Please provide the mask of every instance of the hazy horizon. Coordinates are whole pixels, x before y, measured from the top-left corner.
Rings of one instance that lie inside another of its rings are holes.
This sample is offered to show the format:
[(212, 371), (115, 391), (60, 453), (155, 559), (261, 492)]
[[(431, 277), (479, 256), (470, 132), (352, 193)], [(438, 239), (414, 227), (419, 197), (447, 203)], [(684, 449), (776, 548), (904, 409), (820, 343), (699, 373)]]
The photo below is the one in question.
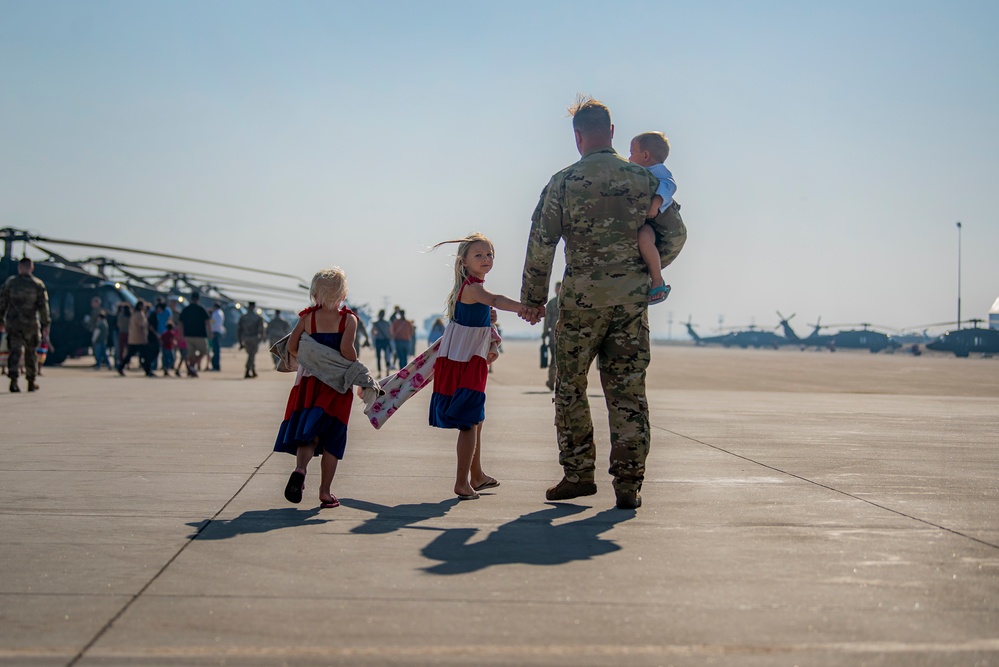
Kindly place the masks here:
[[(780, 310), (803, 337), (812, 322), (911, 329), (957, 319), (958, 228), (961, 221), (961, 320), (985, 319), (999, 292), (999, 196), (990, 178), (999, 171), (999, 140), (993, 130), (999, 111), (999, 46), (993, 36), (999, 5), (987, 2), (702, 3), (683, 7), (651, 2), (456, 3), (224, 2), (0, 2), (0, 224), (45, 235), (210, 259), (308, 278), (319, 268), (337, 263), (347, 271), (353, 301), (377, 308), (399, 304), (418, 322), (441, 309), (452, 279), (451, 255), (430, 245), (475, 230), (493, 238), (498, 254), (487, 287), (517, 299), (531, 213), (549, 176), (578, 159), (565, 109), (581, 91), (609, 104), (615, 125), (615, 148), (626, 156), (630, 137), (648, 129), (666, 132), (689, 242), (665, 275), (673, 290), (667, 302), (649, 309), (653, 337), (682, 337), (688, 317), (705, 334), (724, 326), (775, 327)], [(501, 314), (501, 325), (510, 335), (532, 332), (515, 314)], [(258, 299), (260, 305), (295, 309), (306, 301)], [(561, 249), (552, 280), (562, 273)]]

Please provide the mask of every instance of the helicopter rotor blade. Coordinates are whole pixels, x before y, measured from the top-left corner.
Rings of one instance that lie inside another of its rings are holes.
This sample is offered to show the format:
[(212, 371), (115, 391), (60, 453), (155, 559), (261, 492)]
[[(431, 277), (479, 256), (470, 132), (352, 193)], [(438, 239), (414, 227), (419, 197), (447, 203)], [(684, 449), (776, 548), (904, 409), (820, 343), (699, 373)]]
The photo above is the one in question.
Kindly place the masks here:
[(37, 236), (33, 240), (51, 243), (98, 249), (104, 249), (152, 256), (187, 261), (271, 275), (294, 279), (300, 283), (304, 281), (299, 277), (289, 274), (264, 270), (257, 268), (247, 267), (226, 263), (158, 252), (141, 250), (117, 246), (48, 238)]

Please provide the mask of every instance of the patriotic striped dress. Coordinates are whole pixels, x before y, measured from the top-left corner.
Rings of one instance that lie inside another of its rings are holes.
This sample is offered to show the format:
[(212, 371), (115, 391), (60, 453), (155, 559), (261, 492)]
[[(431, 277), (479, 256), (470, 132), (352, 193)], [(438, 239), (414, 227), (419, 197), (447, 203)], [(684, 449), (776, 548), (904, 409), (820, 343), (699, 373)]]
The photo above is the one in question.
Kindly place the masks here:
[[(466, 430), (484, 421), (485, 388), (488, 374), (487, 357), (491, 340), (490, 307), (484, 304), (464, 304), (460, 302), (460, 291), (455, 305), (453, 318), (447, 325), (443, 334), (434, 367), (433, 390), (430, 406), (429, 423), (434, 427)], [(468, 277), (462, 286), (461, 291), (466, 285), (484, 282), (474, 277)]]
[[(343, 459), (347, 437), (347, 428), (353, 396), (351, 390), (341, 394), (306, 371), (300, 366), (295, 383), (290, 393), (284, 417), (273, 450), (297, 455), (298, 446), (308, 445), (318, 436), (314, 456), (320, 456), (325, 449), (338, 459)], [(310, 335), (316, 342), (339, 351), (348, 316), (354, 313), (345, 307), (340, 309), (341, 319), (338, 333), (315, 333), (315, 315), (311, 315)], [(301, 312), (301, 317), (312, 313), (320, 307), (313, 307)]]

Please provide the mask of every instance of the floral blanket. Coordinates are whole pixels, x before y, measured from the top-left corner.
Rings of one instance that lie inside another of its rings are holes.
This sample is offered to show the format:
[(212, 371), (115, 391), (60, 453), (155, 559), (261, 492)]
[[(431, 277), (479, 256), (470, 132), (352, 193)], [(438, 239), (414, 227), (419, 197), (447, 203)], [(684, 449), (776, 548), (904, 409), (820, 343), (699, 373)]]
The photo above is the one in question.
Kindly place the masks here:
[(366, 403), (365, 413), (373, 427), (378, 429), (411, 397), (431, 383), (440, 343), (439, 339), (400, 371), (379, 381), (380, 386), (385, 395), (377, 396), (373, 390), (363, 390), (362, 397)]

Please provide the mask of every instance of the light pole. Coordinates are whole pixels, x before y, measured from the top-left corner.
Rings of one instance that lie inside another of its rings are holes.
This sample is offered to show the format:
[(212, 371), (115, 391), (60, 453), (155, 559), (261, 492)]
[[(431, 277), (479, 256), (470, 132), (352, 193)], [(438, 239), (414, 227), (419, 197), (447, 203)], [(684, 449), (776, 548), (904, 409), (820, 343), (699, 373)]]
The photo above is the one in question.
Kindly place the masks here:
[(958, 235), (958, 284), (957, 313), (957, 326), (959, 330), (961, 327), (961, 233), (962, 225), (959, 220), (956, 224)]

